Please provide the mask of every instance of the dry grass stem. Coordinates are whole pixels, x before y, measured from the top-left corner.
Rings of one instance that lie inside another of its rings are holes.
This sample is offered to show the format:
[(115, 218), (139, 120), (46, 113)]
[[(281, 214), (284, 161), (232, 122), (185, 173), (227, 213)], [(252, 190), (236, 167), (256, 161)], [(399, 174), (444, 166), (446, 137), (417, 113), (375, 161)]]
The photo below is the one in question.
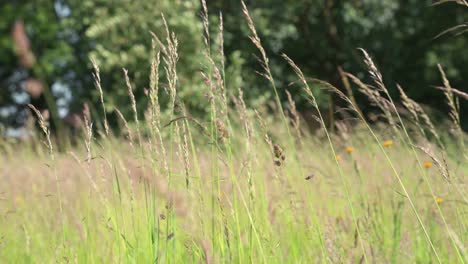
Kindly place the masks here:
[(28, 107), (33, 110), (36, 115), (37, 116), (39, 125), (41, 129), (46, 137), (46, 144), (48, 148), (51, 159), (54, 160), (54, 154), (53, 147), (51, 139), (51, 134), (47, 123), (44, 117), (39, 110), (35, 108), (32, 104), (28, 104)]
[(115, 111), (122, 122), (127, 131), (127, 135), (130, 143), (133, 147), (133, 135), (132, 131), (129, 126), (127, 121), (123, 115), (120, 111), (121, 110), (115, 109)]
[(414, 120), (416, 120), (416, 124), (420, 130), (423, 136), (427, 136), (424, 129), (421, 125), (419, 121), (421, 119), (428, 128), (432, 135), (436, 138), (439, 143), (440, 141), (440, 137), (436, 130), (434, 125), (427, 114), (419, 104), (407, 96), (403, 89), (402, 89), (400, 85), (397, 85), (398, 90), (399, 90), (402, 101), (402, 102), (405, 107), (411, 114)]
[(104, 101), (104, 97), (103, 92), (101, 85), (100, 70), (98, 65), (94, 57), (91, 57), (90, 59), (94, 70), (93, 75), (95, 86), (98, 90), (100, 96), (100, 100), (103, 111), (104, 123), (104, 127), (106, 136), (109, 136), (109, 127), (107, 119), (107, 113)]
[(289, 108), (292, 118), (292, 124), (294, 128), (296, 131), (297, 136), (299, 140), (300, 141), (301, 141), (302, 135), (300, 128), (300, 119), (299, 115), (297, 111), (295, 102), (292, 97), (290, 92), (287, 89), (286, 92), (290, 108), (290, 110)]

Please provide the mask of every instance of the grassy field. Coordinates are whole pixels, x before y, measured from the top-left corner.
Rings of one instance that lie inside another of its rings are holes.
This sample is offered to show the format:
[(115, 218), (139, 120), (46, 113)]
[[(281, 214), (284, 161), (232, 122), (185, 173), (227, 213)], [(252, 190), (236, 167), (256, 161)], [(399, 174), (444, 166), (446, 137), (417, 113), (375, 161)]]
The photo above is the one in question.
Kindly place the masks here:
[[(414, 156), (410, 147), (395, 139), (390, 143), (391, 136), (383, 137), (381, 142), (373, 140), (365, 131), (349, 138), (334, 137), (336, 158), (321, 136), (304, 136), (295, 150), (282, 140), (271, 135), (272, 140), (281, 144), (285, 161), (279, 166), (275, 165), (275, 157), (268, 145), (264, 143), (262, 129), (255, 129), (250, 137), (241, 132), (231, 134), (227, 141), (214, 147), (192, 145), (180, 146), (176, 139), (173, 144), (167, 143), (165, 159), (156, 149), (157, 144), (145, 142), (143, 148), (116, 140), (107, 140), (91, 145), (92, 159), (87, 161), (86, 148), (63, 154), (55, 154), (53, 161), (40, 147), (36, 151), (11, 149), (2, 159), (0, 258), (3, 263), (46, 263), (51, 262), (106, 263), (195, 262), (218, 263), (222, 262), (313, 263), (320, 262), (343, 263), (438, 263), (461, 263), (465, 260), (466, 224), (466, 188), (462, 181), (468, 171), (466, 162), (457, 161), (457, 147), (452, 145), (454, 155), (442, 164), (442, 170), (448, 169), (450, 182), (445, 179), (430, 157), (419, 151)], [(188, 163), (183, 162), (188, 155)]]
[[(316, 110), (315, 119), (319, 129), (310, 132), (297, 112), (292, 98), (288, 104), (281, 104), (269, 61), (245, 6), (244, 11), (251, 30), (253, 44), (258, 48), (262, 74), (270, 84), (276, 100), (272, 109), (252, 109), (243, 102), (242, 90), (224, 86), (224, 61), (212, 58), (209, 45), (205, 53), (208, 62), (201, 75), (207, 86), (206, 103), (212, 111), (203, 118), (193, 118), (177, 98), (177, 40), (169, 32), (164, 39), (154, 38), (161, 51), (153, 56), (148, 97), (149, 105), (144, 117), (137, 115), (131, 82), (126, 75), (130, 102), (136, 111), (128, 121), (122, 116), (122, 136), (109, 130), (104, 114), (101, 123), (86, 115), (83, 132), (72, 149), (59, 152), (46, 122), (37, 111), (43, 134), (28, 142), (18, 143), (1, 142), (0, 175), (0, 263), (337, 263), (467, 263), (467, 197), (468, 151), (465, 146), (466, 138), (460, 127), (457, 98), (440, 68), (446, 96), (451, 113), (444, 124), (435, 127), (424, 110), (401, 91), (402, 104), (393, 102), (378, 70), (367, 53), (362, 53), (373, 83), (368, 86), (350, 73), (342, 73), (345, 88), (355, 85), (382, 113), (370, 124), (357, 106), (349, 89), (346, 94), (326, 82), (306, 78), (299, 68), (285, 55), (285, 61), (298, 76), (297, 87)], [(316, 105), (314, 94), (320, 87), (344, 99), (348, 118), (330, 126)], [(160, 105), (160, 82), (169, 99), (168, 105)], [(99, 81), (99, 69), (95, 64), (96, 87), (105, 101)], [(164, 72), (164, 79), (160, 80), (159, 72)]]

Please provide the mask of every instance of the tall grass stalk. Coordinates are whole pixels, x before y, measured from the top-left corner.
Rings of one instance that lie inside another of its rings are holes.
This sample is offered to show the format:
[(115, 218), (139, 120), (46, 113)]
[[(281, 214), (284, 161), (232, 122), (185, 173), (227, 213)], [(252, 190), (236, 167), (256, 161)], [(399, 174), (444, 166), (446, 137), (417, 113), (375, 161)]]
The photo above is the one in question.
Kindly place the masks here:
[(287, 55), (283, 54), (283, 57), (288, 63), (294, 71), (302, 83), (305, 91), (312, 101), (313, 106), (317, 111), (321, 125), (326, 135), (329, 145), (331, 151), (340, 175), (348, 204), (349, 208), (351, 211), (355, 227), (357, 232), (365, 262), (368, 263), (366, 251), (362, 238), (360, 229), (358, 225), (357, 215), (353, 204), (350, 197), (350, 192), (348, 184), (344, 176), (341, 166), (336, 158), (337, 154), (330, 135), (328, 131), (323, 117), (316, 101), (314, 94), (308, 84), (304, 75), (300, 69)]

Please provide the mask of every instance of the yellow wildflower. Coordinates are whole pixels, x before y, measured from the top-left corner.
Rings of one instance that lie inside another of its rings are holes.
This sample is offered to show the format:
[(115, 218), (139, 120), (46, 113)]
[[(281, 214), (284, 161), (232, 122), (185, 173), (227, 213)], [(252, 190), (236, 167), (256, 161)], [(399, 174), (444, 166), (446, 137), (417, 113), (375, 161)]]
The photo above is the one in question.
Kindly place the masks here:
[(444, 200), (440, 197), (436, 197), (435, 200), (437, 204), (441, 204), (443, 201)]
[(423, 163), (423, 166), (426, 168), (431, 168), (433, 164), (432, 163), (432, 162), (427, 161)]
[(393, 141), (391, 140), (386, 140), (385, 142), (384, 140), (383, 146), (385, 147), (389, 147), (393, 145)]
[(352, 147), (348, 147), (344, 150), (348, 153), (350, 153), (354, 152), (354, 148)]
[(341, 161), (342, 159), (341, 155), (337, 155), (336, 158), (337, 161)]

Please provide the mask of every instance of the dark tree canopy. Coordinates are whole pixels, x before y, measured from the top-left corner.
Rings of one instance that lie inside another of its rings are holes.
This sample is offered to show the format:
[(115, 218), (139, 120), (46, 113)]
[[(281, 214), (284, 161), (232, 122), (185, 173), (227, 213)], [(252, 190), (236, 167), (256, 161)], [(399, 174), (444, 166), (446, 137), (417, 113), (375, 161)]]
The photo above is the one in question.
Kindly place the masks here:
[[(180, 61), (178, 66), (180, 77), (179, 94), (191, 112), (203, 112), (206, 108), (204, 97), (205, 88), (199, 74), (205, 59), (203, 55), (203, 31), (200, 16), (201, 7), (199, 1), (159, 0), (135, 1), (63, 0), (7, 1), (0, 3), (0, 62), (0, 122), (5, 127), (19, 127), (24, 125), (26, 104), (31, 103), (41, 109), (49, 109), (54, 121), (64, 117), (69, 112), (80, 111), (85, 101), (96, 107), (91, 110), (99, 117), (99, 95), (93, 84), (90, 57), (94, 57), (99, 65), (106, 106), (112, 123), (114, 109), (118, 108), (126, 115), (131, 111), (122, 71), (123, 66), (128, 69), (136, 95), (138, 108), (142, 113), (146, 106), (145, 88), (149, 86), (150, 61), (153, 55), (150, 30), (163, 37), (165, 33), (161, 13), (165, 15), (169, 25), (177, 34), (180, 45)], [(467, 34), (448, 34), (435, 38), (440, 32), (466, 21), (467, 9), (451, 3), (432, 7), (432, 1), (408, 0), (358, 0), (348, 1), (326, 0), (259, 0), (246, 2), (271, 60), (271, 67), (282, 97), (286, 100), (284, 89), (289, 89), (304, 111), (308, 106), (301, 103), (303, 99), (296, 87), (287, 85), (296, 78), (279, 54), (286, 53), (299, 65), (308, 76), (325, 80), (341, 88), (338, 66), (365, 79), (366, 74), (358, 47), (364, 48), (372, 55), (379, 67), (389, 88), (396, 95), (396, 83), (401, 84), (410, 96), (417, 101), (437, 109), (444, 105), (444, 95), (432, 87), (442, 82), (437, 69), (437, 63), (443, 65), (453, 86), (462, 90), (468, 75)], [(208, 1), (213, 40), (216, 44), (218, 16), (223, 12), (227, 79), (228, 88), (234, 92), (242, 86), (250, 103), (261, 104), (270, 98), (271, 90), (264, 79), (255, 73), (259, 66), (254, 56), (255, 48), (248, 38), (249, 32), (238, 0)], [(318, 103), (327, 108), (329, 97), (324, 93), (318, 95)], [(365, 108), (368, 104), (364, 98), (358, 98), (358, 102)], [(460, 110), (468, 115), (468, 109), (465, 103)]]

